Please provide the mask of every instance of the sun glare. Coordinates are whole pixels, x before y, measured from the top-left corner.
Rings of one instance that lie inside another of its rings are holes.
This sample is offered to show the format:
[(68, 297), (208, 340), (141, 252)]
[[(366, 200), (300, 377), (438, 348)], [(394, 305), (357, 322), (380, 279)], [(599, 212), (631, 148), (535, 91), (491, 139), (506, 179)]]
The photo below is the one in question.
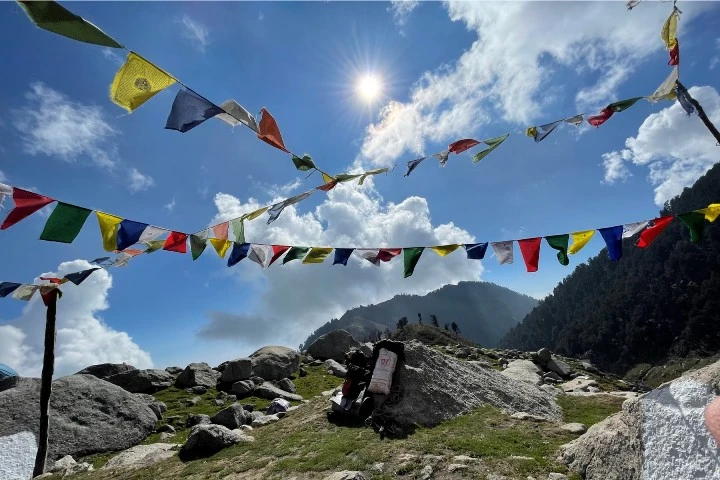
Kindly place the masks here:
[(356, 88), (358, 96), (363, 100), (367, 102), (372, 102), (378, 98), (382, 89), (382, 85), (379, 79), (373, 75), (367, 74), (362, 77), (359, 80)]

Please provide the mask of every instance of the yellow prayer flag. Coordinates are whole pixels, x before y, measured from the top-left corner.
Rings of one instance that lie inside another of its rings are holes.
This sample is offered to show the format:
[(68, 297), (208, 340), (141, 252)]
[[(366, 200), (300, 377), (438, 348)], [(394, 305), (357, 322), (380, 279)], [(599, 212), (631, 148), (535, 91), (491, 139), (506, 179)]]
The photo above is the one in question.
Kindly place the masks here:
[(223, 259), (228, 249), (232, 244), (234, 242), (224, 239), (214, 238), (210, 238), (209, 241), (213, 246), (220, 257)]
[(119, 225), (123, 219), (114, 215), (113, 215), (98, 211), (96, 213), (103, 243), (103, 248), (107, 251), (115, 251), (117, 248), (117, 234)]
[(535, 138), (535, 137), (537, 134), (537, 128), (534, 126), (526, 129), (526, 134), (528, 137)]
[(714, 222), (720, 215), (720, 204), (711, 204), (706, 208), (701, 209), (696, 211), (705, 215), (705, 219), (710, 222)]
[(248, 220), (252, 220), (258, 217), (267, 211), (270, 207), (264, 207), (262, 208), (244, 215), (242, 217)]
[(450, 244), (452, 245), (434, 246), (430, 248), (436, 252), (436, 253), (442, 257), (443, 257), (455, 251), (460, 245), (458, 244)]
[(175, 83), (175, 79), (135, 53), (130, 52), (125, 63), (118, 71), (115, 76), (110, 89), (110, 97), (113, 102), (131, 112), (159, 92)]
[(678, 15), (674, 9), (664, 24), (661, 31), (661, 37), (665, 45), (668, 50), (672, 49), (676, 43), (677, 23)]
[(333, 248), (319, 247), (313, 247), (307, 255), (303, 261), (303, 264), (318, 263), (322, 263), (328, 255), (332, 252)]
[(332, 182), (336, 179), (326, 173), (322, 172), (322, 176), (324, 184), (327, 184)]
[(578, 252), (590, 241), (594, 234), (596, 230), (589, 230), (587, 231), (583, 231), (571, 233), (571, 235), (573, 242), (572, 246), (568, 249), (568, 253), (574, 254)]

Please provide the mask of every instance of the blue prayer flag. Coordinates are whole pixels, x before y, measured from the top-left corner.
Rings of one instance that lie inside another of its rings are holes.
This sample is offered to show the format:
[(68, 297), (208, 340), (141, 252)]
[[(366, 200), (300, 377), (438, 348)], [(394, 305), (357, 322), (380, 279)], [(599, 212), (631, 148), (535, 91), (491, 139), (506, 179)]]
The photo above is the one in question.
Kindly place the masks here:
[(148, 226), (148, 224), (141, 223), (125, 219), (120, 223), (117, 235), (117, 250), (123, 250), (139, 242), (141, 235)]
[(7, 282), (3, 282), (1, 283), (0, 284), (0, 297), (5, 297), (10, 294), (22, 285), (19, 283)]
[(335, 248), (335, 255), (333, 265), (337, 264), (341, 264), (345, 266), (347, 265), (347, 262), (352, 253), (354, 249), (352, 248)]
[(223, 109), (189, 90), (182, 89), (177, 94), (166, 122), (165, 128), (179, 131), (184, 133), (205, 121), (219, 114), (224, 113)]
[(621, 260), (622, 254), (622, 243), (623, 225), (598, 229), (607, 245), (609, 258), (613, 261)]
[(485, 255), (488, 245), (487, 241), (486, 243), (465, 244), (464, 247), (467, 253), (467, 259), (483, 259)]
[(79, 285), (86, 279), (95, 271), (101, 269), (98, 267), (90, 269), (79, 272), (76, 272), (65, 275), (65, 278), (74, 284)]
[(228, 267), (232, 267), (243, 259), (247, 257), (251, 244), (249, 243), (240, 243), (234, 242), (232, 250), (227, 263)]

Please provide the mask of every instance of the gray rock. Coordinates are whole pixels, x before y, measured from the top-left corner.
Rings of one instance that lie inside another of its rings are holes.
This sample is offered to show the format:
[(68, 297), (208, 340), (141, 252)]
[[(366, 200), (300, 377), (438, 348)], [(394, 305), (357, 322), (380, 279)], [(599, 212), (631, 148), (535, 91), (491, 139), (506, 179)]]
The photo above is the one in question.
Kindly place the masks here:
[(174, 380), (172, 376), (164, 370), (154, 369), (147, 369), (141, 370), (133, 369), (110, 376), (105, 379), (106, 381), (119, 386), (124, 389), (132, 393), (152, 393), (171, 387)]
[(293, 401), (299, 401), (304, 400), (302, 396), (295, 394), (286, 392), (280, 389), (269, 382), (266, 382), (261, 385), (257, 387), (254, 392), (254, 395), (261, 398), (272, 400), (276, 398), (282, 398), (286, 400)]
[(203, 414), (192, 414), (187, 417), (186, 422), (186, 428), (190, 428), (196, 425), (205, 424), (211, 424), (212, 422), (210, 416)]
[(159, 434), (159, 442), (162, 443), (166, 443), (168, 440), (176, 435), (175, 433), (170, 433), (164, 432)]
[(256, 376), (252, 376), (249, 380), (255, 385), (260, 385), (264, 383), (265, 381), (262, 377), (255, 375)]
[(325, 360), (324, 364), (328, 370), (329, 373), (340, 378), (344, 378), (347, 372), (347, 369), (336, 361), (332, 359), (327, 359), (329, 360)]
[(140, 393), (136, 393), (135, 396), (145, 401), (147, 405), (151, 408), (156, 415), (158, 420), (162, 419), (163, 413), (167, 411), (167, 407), (164, 403), (157, 400), (151, 395), (147, 394)]
[(569, 480), (569, 479), (566, 475), (559, 473), (549, 473), (547, 480)]
[(166, 424), (159, 427), (155, 430), (159, 433), (168, 433), (175, 434), (176, 432), (175, 428), (171, 425)]
[(225, 404), (225, 400), (223, 399), (215, 399), (215, 402), (216, 406), (224, 406)]
[(352, 349), (361, 347), (362, 344), (356, 340), (345, 330), (336, 330), (321, 336), (310, 345), (308, 352), (313, 358), (322, 360), (331, 359), (341, 362), (344, 361), (346, 353)]
[(212, 423), (224, 426), (232, 430), (246, 423), (246, 413), (240, 405), (234, 404), (222, 410), (210, 418)]
[(103, 363), (89, 366), (76, 373), (79, 374), (85, 374), (92, 375), (99, 378), (104, 379), (117, 374), (137, 369), (131, 365), (124, 364)]
[(253, 367), (251, 359), (247, 358), (241, 358), (229, 361), (222, 372), (221, 382), (226, 383), (234, 383), (238, 381), (249, 379), (252, 373), (252, 369)]
[(486, 404), (505, 409), (511, 412), (524, 411), (553, 420), (561, 420), (561, 411), (553, 396), (532, 385), (509, 378), (492, 369), (481, 369), (438, 352), (417, 341), (405, 342), (405, 353), (406, 361), (399, 366), (396, 372), (398, 384), (402, 391), (402, 398), (397, 404), (385, 407), (391, 416), (404, 424), (416, 424), (427, 427), (431, 427)]
[(251, 425), (254, 429), (271, 423), (279, 421), (279, 417), (276, 415), (262, 415), (256, 418), (253, 418)]
[(185, 402), (186, 406), (191, 407), (195, 406), (200, 402), (202, 401), (202, 398), (198, 396), (195, 396), (195, 397), (188, 399), (185, 400)]
[(207, 388), (212, 388), (216, 386), (217, 381), (221, 374), (218, 372), (210, 368), (208, 364), (204, 363), (190, 363), (175, 380), (175, 387), (183, 389), (193, 387), (199, 385), (204, 386)]
[(452, 463), (447, 466), (447, 470), (449, 473), (453, 473), (458, 471), (467, 470), (468, 466), (464, 464)]
[(200, 395), (207, 393), (208, 389), (206, 386), (202, 385), (196, 385), (198, 386), (191, 387), (186, 389), (187, 392), (191, 394)]
[(138, 445), (122, 452), (110, 459), (101, 469), (106, 470), (130, 470), (148, 466), (163, 460), (173, 457), (176, 453), (173, 449), (176, 445), (168, 443), (155, 443), (147, 445)]
[(561, 426), (560, 429), (574, 434), (582, 434), (586, 432), (586, 426), (580, 423), (566, 423)]
[(251, 431), (253, 430), (253, 427), (251, 425), (247, 425), (247, 424), (245, 425), (241, 425), (238, 429), (244, 432)]
[(311, 366), (319, 366), (323, 365), (323, 361), (321, 360), (314, 360), (311, 364)]
[(181, 373), (182, 373), (183, 369), (180, 367), (174, 366), (170, 366), (172, 367), (166, 367), (165, 370), (166, 371), (175, 377)]
[(543, 422), (548, 421), (546, 417), (530, 414), (526, 412), (516, 412), (511, 415), (511, 418), (518, 420), (530, 421), (537, 422)]
[(237, 396), (235, 395), (227, 395), (227, 397), (225, 397), (225, 401), (228, 403), (235, 403), (237, 400)]
[[(144, 400), (117, 386), (91, 375), (74, 375), (60, 378), (53, 382), (53, 389), (50, 404), (50, 429), (48, 461), (53, 462), (67, 454), (78, 458), (93, 454), (126, 449), (139, 443), (153, 432), (158, 417)], [(0, 410), (2, 417), (0, 424), (0, 437), (30, 431), (37, 437), (39, 426), (39, 401), (40, 379), (25, 379), (14, 388), (0, 392)]]
[(362, 344), (359, 348), (359, 349), (365, 356), (369, 358), (373, 356), (372, 355), (374, 347), (373, 343), (369, 342)]
[(253, 392), (255, 388), (255, 384), (248, 380), (243, 380), (245, 381), (240, 381), (233, 384), (231, 388), (231, 391), (241, 398), (249, 395)]
[(252, 375), (261, 377), (265, 380), (278, 380), (290, 376), (299, 367), (299, 354), (290, 348), (278, 346), (268, 346), (260, 349), (253, 353), (250, 357), (252, 364)]
[(299, 370), (299, 376), (302, 378), (307, 376), (307, 371), (302, 367), (300, 367)]
[(581, 361), (580, 364), (582, 368), (589, 372), (594, 373), (599, 373), (598, 369), (592, 363), (585, 361)]
[(53, 473), (59, 473), (63, 477), (83, 472), (92, 471), (94, 470), (93, 466), (85, 462), (77, 463), (72, 456), (68, 455), (56, 461), (50, 472)]
[(213, 367), (214, 370), (221, 373), (224, 372), (225, 369), (229, 361), (225, 361), (216, 367)]
[(294, 384), (290, 379), (286, 378), (279, 380), (277, 383), (278, 388), (285, 391), (290, 393), (294, 393), (296, 392), (296, 388)]
[(545, 348), (541, 348), (537, 353), (537, 357), (541, 365), (545, 366), (551, 359), (551, 353), (549, 349)]
[(0, 378), (0, 392), (13, 388), (17, 386), (24, 381), (28, 381), (22, 377), (14, 376), (10, 377), (4, 377)]
[(561, 384), (558, 386), (565, 392), (574, 392), (589, 391), (589, 387), (597, 387), (597, 383), (594, 379), (584, 378), (577, 378)]
[(546, 379), (548, 379), (557, 382), (561, 382), (562, 378), (556, 373), (552, 371), (546, 373), (542, 376)]
[(546, 368), (556, 373), (562, 377), (569, 377), (571, 373), (573, 373), (571, 368), (568, 364), (557, 358), (553, 356), (546, 364)]
[(324, 480), (366, 480), (366, 478), (361, 472), (357, 471), (340, 471), (342, 472), (337, 472), (327, 476), (322, 479)]
[(254, 437), (244, 435), (241, 430), (231, 430), (221, 425), (196, 425), (190, 430), (187, 441), (181, 451), (183, 454), (191, 457), (201, 455), (210, 454), (237, 443), (254, 441)]
[(221, 399), (225, 400), (226, 399), (228, 395), (227, 393), (223, 391), (219, 391), (216, 396), (215, 398), (217, 399)]
[(429, 480), (432, 478), (433, 470), (431, 466), (429, 465), (425, 465), (422, 469), (420, 473), (420, 480)]
[(541, 371), (533, 362), (526, 360), (514, 360), (508, 364), (507, 368), (501, 372), (501, 374), (513, 379), (530, 383), (534, 385), (540, 385), (543, 383), (542, 378), (540, 375)]

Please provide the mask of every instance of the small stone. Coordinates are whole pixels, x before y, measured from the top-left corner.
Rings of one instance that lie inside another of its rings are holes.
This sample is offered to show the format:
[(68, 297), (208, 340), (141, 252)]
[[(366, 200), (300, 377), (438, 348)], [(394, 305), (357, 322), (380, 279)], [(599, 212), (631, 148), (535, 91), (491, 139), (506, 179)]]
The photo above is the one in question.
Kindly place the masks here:
[(291, 393), (295, 393), (296, 392), (296, 388), (292, 381), (288, 378), (283, 378), (277, 382), (277, 386), (284, 391)]
[(307, 371), (302, 367), (300, 367), (299, 372), (299, 376), (302, 378), (307, 376)]
[(187, 393), (198, 395), (202, 395), (206, 393), (207, 393), (207, 387), (202, 385), (198, 385), (186, 389)]
[(216, 395), (216, 399), (226, 399), (228, 396), (227, 392), (221, 391)]
[(164, 432), (168, 433), (175, 434), (176, 432), (175, 428), (171, 425), (165, 424), (157, 428), (157, 432), (160, 433)]
[(237, 396), (235, 395), (227, 395), (226, 399), (224, 400), (228, 403), (235, 403), (237, 400)]
[(161, 433), (160, 432), (159, 438), (161, 442), (165, 442), (171, 438), (175, 436), (176, 435), (171, 433), (165, 432)]
[(580, 423), (566, 423), (560, 427), (560, 429), (574, 434), (580, 434), (585, 433), (586, 429), (585, 425), (584, 425)]
[(464, 470), (468, 469), (468, 466), (464, 464), (451, 464), (447, 466), (447, 470), (449, 473), (453, 473), (457, 471)]
[(254, 428), (250, 425), (242, 425), (237, 428), (244, 431), (252, 431), (253, 429)]
[(567, 476), (563, 474), (559, 473), (550, 473), (548, 476), (547, 480), (569, 480)]
[(459, 455), (453, 457), (452, 461), (456, 463), (467, 462), (473, 462), (480, 461), (480, 459), (478, 458), (472, 457), (465, 455)]
[(420, 479), (423, 480), (428, 480), (432, 477), (433, 471), (432, 467), (429, 465), (425, 465), (421, 471), (420, 474)]
[(209, 416), (204, 414), (194, 414), (188, 416), (186, 420), (186, 428), (190, 428), (196, 425), (203, 424), (212, 424), (211, 420)]
[(377, 462), (379, 463), (375, 463), (371, 466), (370, 471), (374, 473), (383, 473), (385, 464), (381, 462)]
[(216, 406), (224, 406), (225, 404), (225, 400), (223, 399), (216, 399), (215, 402)]
[(196, 406), (202, 399), (201, 397), (197, 396), (190, 399), (185, 400), (185, 402), (186, 406), (191, 407)]
[(253, 412), (255, 408), (255, 404), (245, 404), (242, 406), (245, 411), (249, 412)]
[(511, 418), (518, 420), (524, 420), (536, 422), (545, 422), (546, 420), (545, 418), (535, 415), (530, 414), (525, 412), (517, 412), (513, 414), (512, 413)]
[(405, 462), (415, 460), (418, 456), (414, 454), (401, 454), (397, 456), (397, 460), (401, 462)]

